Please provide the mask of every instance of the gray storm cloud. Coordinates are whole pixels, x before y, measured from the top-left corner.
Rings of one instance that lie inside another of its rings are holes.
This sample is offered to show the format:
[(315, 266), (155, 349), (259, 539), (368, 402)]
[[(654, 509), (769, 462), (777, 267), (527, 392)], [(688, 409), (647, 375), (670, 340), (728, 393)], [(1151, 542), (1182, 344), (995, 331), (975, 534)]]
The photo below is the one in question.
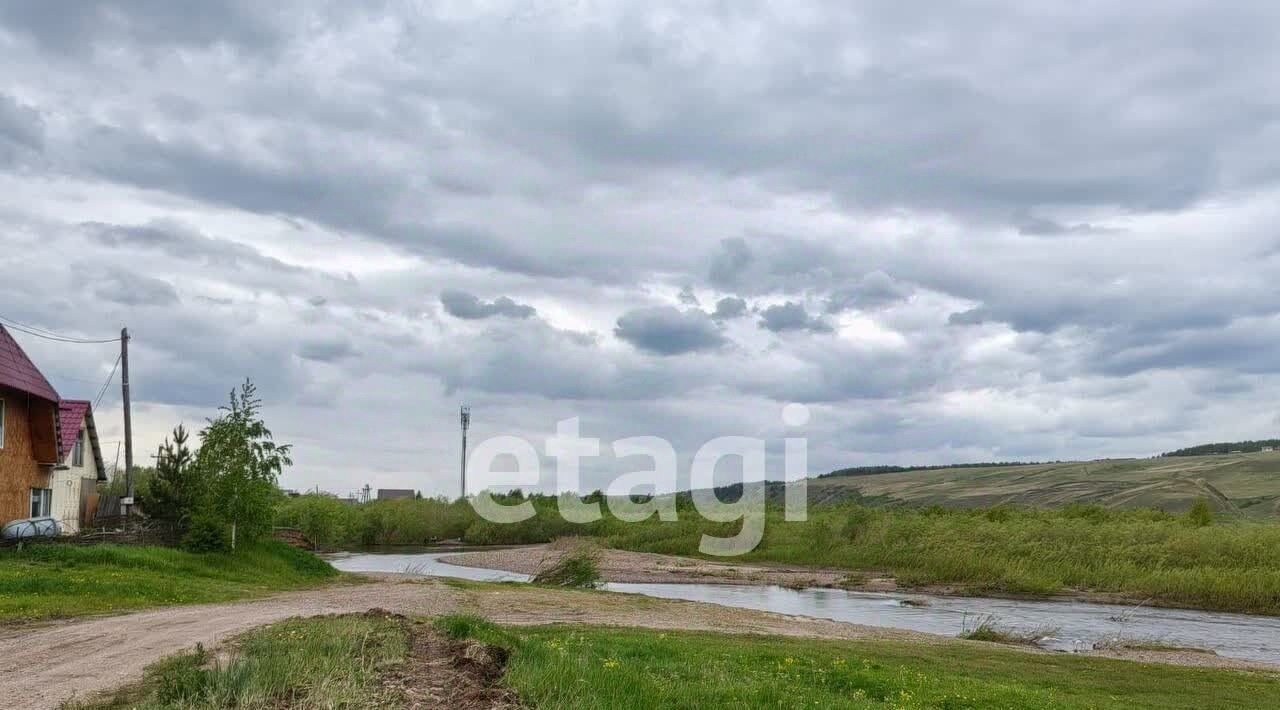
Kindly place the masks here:
[[(79, 336), (134, 332), (140, 447), (153, 446), (176, 421), (200, 422), (245, 375), (260, 381), (278, 437), (298, 441), (297, 484), (341, 489), (355, 475), (384, 486), (446, 491), (458, 399), (475, 405), (477, 430), (544, 434), (557, 418), (578, 415), (600, 436), (663, 435), (688, 447), (709, 436), (771, 432), (786, 401), (814, 404), (811, 459), (815, 469), (861, 464), (1148, 454), (1201, 440), (1271, 437), (1280, 314), (1280, 173), (1274, 169), (1277, 5), (1264, 3), (1029, 5), (866, 2), (735, 3), (734, 9), (671, 3), (477, 7), (465, 13), (403, 0), (372, 4), (84, 0), (73, 5), (0, 0), (0, 264), (0, 315)], [(23, 341), (70, 394), (109, 374), (116, 353)], [(323, 436), (339, 408), (346, 441)], [(603, 467), (588, 473), (593, 489), (609, 475)]]

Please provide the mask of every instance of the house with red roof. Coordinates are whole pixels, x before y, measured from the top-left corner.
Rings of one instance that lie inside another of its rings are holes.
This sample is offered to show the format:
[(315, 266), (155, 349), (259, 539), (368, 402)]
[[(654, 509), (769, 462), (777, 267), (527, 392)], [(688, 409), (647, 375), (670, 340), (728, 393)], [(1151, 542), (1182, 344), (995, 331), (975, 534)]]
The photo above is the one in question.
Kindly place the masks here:
[(82, 401), (64, 401), (4, 326), (0, 324), (0, 526), (14, 520), (35, 517), (53, 517), (58, 509), (60, 518), (73, 508), (77, 511), (70, 529), (79, 529), (81, 500), (85, 479), (106, 480), (90, 404)]
[(51, 516), (57, 520), (65, 533), (72, 534), (78, 531), (82, 522), (91, 519), (97, 500), (97, 483), (108, 481), (102, 456), (91, 404), (88, 400), (63, 400), (59, 403), (59, 430), (61, 463), (54, 468), (50, 479), (51, 499)]

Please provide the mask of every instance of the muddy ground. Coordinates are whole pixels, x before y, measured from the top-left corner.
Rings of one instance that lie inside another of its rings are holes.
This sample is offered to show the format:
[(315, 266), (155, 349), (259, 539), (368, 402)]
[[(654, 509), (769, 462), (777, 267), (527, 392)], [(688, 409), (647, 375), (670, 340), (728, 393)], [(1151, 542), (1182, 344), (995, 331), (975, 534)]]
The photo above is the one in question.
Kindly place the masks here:
[[(470, 640), (452, 640), (433, 629), (429, 621), (395, 615), (407, 630), (410, 643), (410, 652), (405, 663), (383, 678), (383, 686), (390, 696), (402, 700), (405, 710), (432, 709), (469, 710), (512, 710), (523, 707), (516, 693), (503, 685), (502, 678), (509, 655), (505, 649)], [(385, 610), (376, 610), (381, 614), (386, 614)]]

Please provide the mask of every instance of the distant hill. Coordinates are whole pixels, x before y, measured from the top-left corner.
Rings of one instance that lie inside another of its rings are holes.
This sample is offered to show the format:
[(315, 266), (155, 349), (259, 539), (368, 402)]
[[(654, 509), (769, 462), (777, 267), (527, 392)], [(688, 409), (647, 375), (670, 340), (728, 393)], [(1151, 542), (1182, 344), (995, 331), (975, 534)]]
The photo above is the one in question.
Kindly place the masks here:
[[(909, 506), (981, 507), (1005, 503), (1053, 508), (1074, 503), (1096, 504), (1112, 508), (1150, 507), (1176, 512), (1186, 511), (1199, 497), (1209, 500), (1216, 509), (1229, 515), (1253, 518), (1280, 517), (1280, 451), (1273, 452), (1034, 464), (936, 467), (868, 474), (829, 475), (808, 481), (809, 503), (818, 505), (857, 501), (868, 505)], [(781, 496), (781, 488), (773, 487), (771, 497)]]
[(1235, 453), (1257, 453), (1266, 450), (1280, 450), (1280, 438), (1267, 440), (1215, 443), (1199, 445), (1161, 454), (1161, 457), (1195, 456), (1216, 455)]
[(991, 468), (1040, 465), (1045, 462), (989, 462), (987, 463), (971, 463), (919, 466), (906, 466), (888, 465), (853, 467), (836, 470), (819, 476), (819, 478), (850, 476), (863, 476), (912, 471), (925, 471), (958, 468)]

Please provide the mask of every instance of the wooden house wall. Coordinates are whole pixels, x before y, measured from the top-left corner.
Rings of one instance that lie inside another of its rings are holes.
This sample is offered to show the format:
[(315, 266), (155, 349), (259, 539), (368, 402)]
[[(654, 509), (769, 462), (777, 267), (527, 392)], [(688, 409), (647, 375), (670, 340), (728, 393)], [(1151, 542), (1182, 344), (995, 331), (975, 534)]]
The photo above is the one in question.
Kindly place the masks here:
[[(39, 438), (53, 429), (53, 405), (16, 390), (0, 387), (0, 397), (5, 403), (4, 440), (0, 453), (0, 525), (12, 520), (28, 517), (30, 512), (30, 488), (48, 488), (51, 468), (37, 464), (37, 450), (49, 446)], [(33, 413), (37, 420), (49, 419), (46, 423), (38, 421), (36, 426), (32, 426)]]

